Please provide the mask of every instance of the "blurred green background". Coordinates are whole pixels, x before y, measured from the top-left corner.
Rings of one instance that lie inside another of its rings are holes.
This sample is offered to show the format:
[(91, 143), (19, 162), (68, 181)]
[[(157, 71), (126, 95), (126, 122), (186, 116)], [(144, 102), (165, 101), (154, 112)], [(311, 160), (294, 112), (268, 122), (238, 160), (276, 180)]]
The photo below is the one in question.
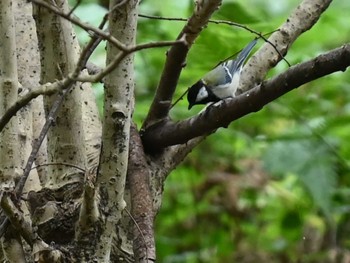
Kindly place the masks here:
[[(350, 262), (350, 205), (350, 84), (350, 71), (343, 73), (336, 73), (303, 86), (268, 105), (258, 113), (251, 114), (231, 124), (228, 129), (220, 129), (192, 152), (180, 167), (169, 176), (165, 186), (163, 205), (156, 221), (156, 236), (158, 261), (167, 263), (184, 262), (218, 262)], [(224, 25), (209, 24), (192, 48), (180, 79), (175, 98), (179, 98), (186, 89), (220, 61), (238, 51), (256, 36), (242, 29)], [(350, 30), (348, 15), (350, 8), (350, 1), (334, 1), (315, 26), (299, 38), (289, 50), (286, 58), (292, 65), (312, 58), (320, 54), (349, 42)], [(259, 32), (267, 33), (277, 29), (299, 2), (295, 0), (247, 0), (231, 1), (227, 0), (213, 18), (233, 21), (247, 26)], [(140, 125), (145, 117), (156, 88), (165, 58), (166, 47), (137, 52), (135, 69), (136, 85), (136, 107), (134, 119)], [(175, 39), (185, 22), (139, 19), (137, 43)], [(193, 1), (186, 0), (170, 1), (142, 0), (139, 13), (158, 16), (188, 18), (193, 8)], [(106, 11), (97, 2), (84, 0), (74, 14), (96, 26)], [(202, 109), (201, 105), (188, 112), (186, 100), (181, 100), (171, 112), (173, 119), (182, 119), (190, 116)], [(100, 66), (104, 65), (105, 43), (102, 43), (93, 56), (93, 62)], [(288, 68), (287, 64), (282, 62), (268, 74), (272, 77)], [(96, 84), (95, 91), (101, 108), (103, 87)], [(88, 35), (77, 28), (82, 45), (88, 41)]]

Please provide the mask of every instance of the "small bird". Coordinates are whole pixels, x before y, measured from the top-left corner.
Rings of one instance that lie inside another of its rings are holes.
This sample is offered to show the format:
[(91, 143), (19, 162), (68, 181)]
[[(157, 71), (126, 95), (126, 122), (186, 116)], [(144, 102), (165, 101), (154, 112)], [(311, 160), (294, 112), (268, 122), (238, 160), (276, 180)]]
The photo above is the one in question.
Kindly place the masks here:
[(206, 74), (203, 78), (198, 81), (192, 86), (188, 89), (187, 99), (189, 103), (188, 109), (190, 110), (194, 105), (201, 104), (206, 104), (210, 102), (215, 102), (219, 101), (228, 97), (234, 97), (240, 81), (240, 75), (245, 61), (253, 48), (257, 44), (257, 39), (254, 39), (240, 52), (236, 59), (226, 61), (220, 64), (212, 70)]

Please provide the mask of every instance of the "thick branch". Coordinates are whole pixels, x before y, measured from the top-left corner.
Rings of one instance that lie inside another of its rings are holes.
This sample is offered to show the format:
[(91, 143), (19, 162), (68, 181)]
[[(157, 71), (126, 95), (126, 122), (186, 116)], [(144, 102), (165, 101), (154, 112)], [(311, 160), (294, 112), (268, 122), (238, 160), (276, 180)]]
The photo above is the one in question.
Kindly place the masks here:
[(132, 205), (131, 213), (135, 221), (134, 232), (133, 246), (134, 254), (137, 262), (148, 262), (150, 261), (155, 262), (156, 258), (155, 252), (154, 233), (153, 225), (154, 217), (151, 193), (150, 188), (150, 180), (149, 167), (146, 160), (140, 136), (139, 135), (135, 124), (131, 125), (130, 140), (130, 147), (128, 169), (128, 181), (130, 186), (131, 198), (131, 207)]
[(149, 128), (145, 131), (142, 138), (146, 149), (155, 148), (156, 145), (160, 149), (172, 145), (185, 143), (191, 139), (211, 132), (220, 127), (226, 127), (233, 121), (253, 112), (259, 111), (265, 105), (292, 90), (299, 87), (304, 84), (337, 71), (345, 71), (350, 65), (350, 45), (347, 44), (342, 47), (333, 50), (325, 54), (319, 56), (311, 60), (292, 67), (283, 73), (240, 95), (232, 99), (227, 99), (210, 106), (200, 114), (194, 117), (178, 122), (164, 121)]
[(156, 94), (147, 117), (143, 125), (143, 129), (154, 123), (167, 117), (170, 109), (172, 98), (176, 88), (181, 71), (185, 64), (186, 57), (190, 47), (208, 22), (209, 18), (213, 13), (221, 4), (221, 0), (216, 0), (212, 1), (206, 0), (197, 1), (196, 9), (177, 38), (178, 40), (182, 39), (186, 41), (186, 45), (176, 45), (172, 46), (167, 54), (167, 57), (161, 78), (157, 89)]
[[(24, 217), (23, 212), (19, 209), (17, 207), (11, 198), (15, 195), (5, 192), (1, 198), (1, 207), (15, 230), (17, 234), (21, 235), (25, 241), (29, 244), (32, 249), (35, 258), (42, 257), (42, 262), (53, 262), (52, 260), (44, 260), (48, 258), (53, 258), (52, 256), (57, 258), (61, 258), (63, 256), (59, 250), (52, 249), (40, 238), (36, 232), (36, 229), (32, 227), (32, 223), (28, 218)], [(58, 260), (54, 262), (60, 262), (62, 262)], [(12, 262), (19, 262), (16, 260)]]
[[(106, 76), (104, 83), (104, 104), (102, 137), (103, 145), (101, 153), (100, 167), (101, 169), (97, 179), (100, 194), (102, 199), (101, 208), (105, 213), (105, 224), (101, 232), (100, 241), (96, 249), (95, 256), (99, 262), (107, 262), (111, 253), (113, 236), (118, 222), (122, 217), (122, 212), (127, 204), (124, 200), (125, 186), (127, 171), (131, 117), (133, 111), (134, 75), (134, 60), (133, 55), (127, 54), (109, 43), (107, 45), (107, 64), (112, 63), (115, 58), (119, 57), (123, 58), (118, 65), (111, 73)], [(109, 30), (111, 35), (119, 38), (121, 42), (128, 46), (134, 46), (136, 36), (138, 0), (129, 0), (123, 6), (110, 13), (109, 18)], [(110, 9), (121, 2), (114, 0), (110, 2)], [(121, 246), (127, 246), (128, 240), (122, 240)]]
[(30, 222), (26, 220), (28, 219), (24, 218), (23, 213), (19, 210), (11, 199), (11, 197), (10, 193), (6, 192), (5, 191), (1, 199), (1, 207), (12, 225), (30, 246), (34, 246), (33, 245), (35, 241), (38, 237), (32, 228), (31, 222)]

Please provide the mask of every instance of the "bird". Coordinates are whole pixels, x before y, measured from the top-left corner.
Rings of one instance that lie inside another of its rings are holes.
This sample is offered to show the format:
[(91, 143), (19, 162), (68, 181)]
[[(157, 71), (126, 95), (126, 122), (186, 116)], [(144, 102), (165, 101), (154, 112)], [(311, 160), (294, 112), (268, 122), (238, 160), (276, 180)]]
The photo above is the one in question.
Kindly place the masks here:
[(214, 103), (226, 98), (230, 97), (234, 97), (240, 82), (240, 77), (243, 67), (245, 61), (256, 44), (258, 39), (254, 39), (239, 53), (236, 59), (226, 61), (222, 63), (217, 66), (212, 70), (206, 74), (198, 81), (188, 89), (187, 99), (189, 104), (188, 109), (189, 110), (195, 105), (201, 104)]

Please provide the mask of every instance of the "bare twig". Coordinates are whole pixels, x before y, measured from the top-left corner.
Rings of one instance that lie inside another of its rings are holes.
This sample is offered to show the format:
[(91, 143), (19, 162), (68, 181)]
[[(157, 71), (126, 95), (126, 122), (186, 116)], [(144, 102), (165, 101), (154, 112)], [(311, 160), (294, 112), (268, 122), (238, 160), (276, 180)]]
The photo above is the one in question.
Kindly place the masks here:
[(115, 69), (118, 64), (128, 55), (134, 52), (136, 52), (145, 49), (160, 47), (170, 46), (175, 45), (182, 44), (185, 42), (182, 40), (177, 40), (175, 41), (169, 41), (153, 42), (142, 44), (127, 48), (124, 52), (119, 53), (119, 55), (114, 58), (105, 68), (96, 74), (95, 75), (87, 76), (80, 76), (76, 78), (77, 81), (86, 82), (92, 82), (92, 83), (101, 81), (105, 76)]
[[(219, 24), (224, 24), (237, 27), (242, 28), (260, 37), (261, 37), (261, 33), (254, 30), (245, 25), (240, 24), (235, 22), (224, 20), (216, 20), (210, 19), (209, 18), (208, 23)], [(186, 22), (189, 20), (185, 18), (168, 17), (158, 16), (142, 14), (139, 14), (139, 17), (151, 19), (161, 20), (174, 21)]]
[[(271, 45), (280, 56), (287, 64), (290, 68), (290, 64), (272, 42), (268, 40), (265, 36), (267, 34), (263, 34), (260, 32), (256, 31), (245, 25), (230, 21), (224, 20), (213, 20), (211, 19), (207, 22), (210, 23), (215, 24), (220, 25), (218, 24), (223, 24), (240, 28), (244, 29), (249, 32), (254, 34), (259, 38), (263, 39), (263, 40)], [(141, 14), (139, 14), (139, 18), (140, 17), (159, 20), (176, 21), (187, 22), (188, 20), (189, 19), (182, 18), (166, 17), (149, 15)]]
[(5, 126), (16, 113), (22, 108), (27, 105), (30, 101), (34, 99), (40, 95), (51, 95), (55, 93), (64, 87), (66, 87), (68, 79), (63, 80), (53, 83), (47, 83), (37, 88), (33, 89), (21, 97), (12, 105), (7, 109), (3, 116), (1, 116), (0, 121), (0, 132), (2, 131)]
[(179, 101), (183, 100), (184, 96), (188, 93), (189, 89), (189, 87), (175, 102), (171, 105), (170, 109), (172, 109)]
[[(101, 42), (103, 39), (101, 36), (94, 34), (92, 37), (93, 40), (88, 44), (88, 48), (90, 49), (89, 53), (92, 54), (93, 52)], [(107, 22), (108, 20), (108, 15), (106, 14), (102, 20), (98, 28), (102, 30)], [(86, 66), (88, 62), (88, 60), (90, 56), (85, 56), (85, 57), (81, 62), (81, 64)]]
[(76, 3), (67, 15), (69, 16), (73, 15), (72, 14), (80, 4), (82, 0), (77, 0), (77, 2)]

